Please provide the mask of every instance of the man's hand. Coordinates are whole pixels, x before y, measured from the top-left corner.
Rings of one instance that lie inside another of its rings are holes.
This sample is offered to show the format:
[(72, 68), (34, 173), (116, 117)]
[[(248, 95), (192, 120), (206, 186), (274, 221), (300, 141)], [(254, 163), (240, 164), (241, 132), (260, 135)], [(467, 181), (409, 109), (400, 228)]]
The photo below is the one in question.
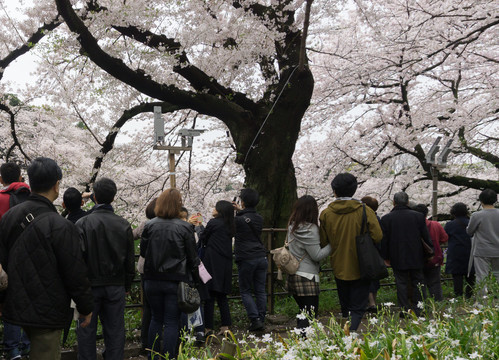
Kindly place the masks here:
[(234, 210), (238, 211), (242, 210), (242, 207), (237, 202), (233, 201), (232, 204), (234, 208)]
[(90, 323), (92, 316), (93, 313), (91, 312), (90, 314), (82, 316), (79, 318), (80, 322), (79, 321), (79, 326), (83, 328), (88, 326)]
[(390, 260), (384, 260), (385, 266), (390, 267)]

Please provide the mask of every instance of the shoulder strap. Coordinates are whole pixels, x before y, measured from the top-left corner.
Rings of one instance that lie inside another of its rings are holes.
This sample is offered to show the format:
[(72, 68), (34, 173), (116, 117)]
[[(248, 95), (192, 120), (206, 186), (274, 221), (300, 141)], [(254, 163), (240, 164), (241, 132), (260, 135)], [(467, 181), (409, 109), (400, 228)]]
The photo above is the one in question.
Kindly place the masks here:
[(243, 217), (246, 223), (250, 228), (253, 234), (258, 241), (261, 242), (261, 240), (257, 233), (256, 229), (254, 228), (253, 223), (252, 223), (250, 218), (243, 215)]
[(361, 227), (361, 234), (364, 234), (366, 230), (367, 233), (367, 230), (365, 229), (367, 226), (367, 218), (365, 204), (362, 204), (363, 206), (362, 224)]
[(34, 220), (44, 217), (43, 215), (48, 214), (54, 212), (49, 208), (45, 207), (41, 207), (35, 211), (31, 211), (25, 215), (25, 216), (22, 220), (16, 227), (13, 231), (11, 239), (11, 243), (18, 239), (27, 227), (28, 227), (36, 221)]

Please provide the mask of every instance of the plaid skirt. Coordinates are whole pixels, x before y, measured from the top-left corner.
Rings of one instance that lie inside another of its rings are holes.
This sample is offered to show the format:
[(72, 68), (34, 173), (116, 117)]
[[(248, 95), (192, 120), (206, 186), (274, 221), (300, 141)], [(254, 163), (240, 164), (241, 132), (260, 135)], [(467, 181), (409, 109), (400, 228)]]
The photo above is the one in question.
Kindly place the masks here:
[(287, 280), (287, 289), (290, 294), (300, 296), (318, 296), (320, 291), (319, 287), (319, 283), (314, 280), (310, 280), (306, 278), (299, 275), (288, 275)]

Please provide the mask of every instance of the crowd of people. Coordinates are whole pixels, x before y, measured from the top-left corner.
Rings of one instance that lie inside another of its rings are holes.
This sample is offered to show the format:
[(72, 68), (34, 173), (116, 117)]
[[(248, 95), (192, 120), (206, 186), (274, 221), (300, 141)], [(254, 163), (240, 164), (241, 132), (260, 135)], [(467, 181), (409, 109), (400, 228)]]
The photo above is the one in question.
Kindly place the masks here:
[[(103, 330), (105, 359), (123, 359), (125, 340), (124, 312), (126, 295), (130, 290), (136, 267), (145, 293), (141, 342), (151, 358), (167, 353), (171, 360), (177, 357), (180, 330), (189, 326), (194, 314), (182, 314), (178, 304), (179, 282), (186, 282), (196, 286), (202, 299), (199, 313), (202, 320), (191, 326), (200, 344), (210, 334), (224, 334), (232, 325), (228, 296), (232, 291), (232, 261), (237, 265), (239, 292), (247, 315), (249, 332), (265, 329), (267, 298), (268, 251), (261, 240), (264, 219), (256, 210), (259, 200), (258, 191), (246, 188), (232, 202), (223, 200), (216, 203), (210, 219), (204, 227), (200, 213), (190, 216), (177, 189), (166, 189), (146, 207), (146, 221), (133, 230), (129, 222), (115, 213), (112, 204), (118, 190), (112, 179), (101, 178), (93, 184), (93, 193), (82, 193), (74, 188), (67, 189), (62, 197), (67, 219), (59, 215), (53, 203), (58, 198), (62, 171), (54, 160), (40, 156), (28, 166), (29, 187), (22, 179), (19, 165), (5, 162), (0, 168), (1, 181), (4, 187), (0, 192), (0, 299), (4, 329), (4, 347), (10, 359), (18, 359), (29, 353), (33, 359), (60, 359), (60, 338), (73, 318), (77, 319), (78, 359), (96, 359), (96, 333), (99, 319)], [(340, 173), (331, 181), (334, 199), (320, 214), (316, 200), (310, 195), (301, 196), (294, 205), (288, 221), (287, 242), (290, 252), (299, 262), (298, 270), (287, 278), (287, 287), (304, 316), (297, 316), (297, 328), (304, 329), (309, 325), (308, 318), (319, 315), (320, 261), (329, 257), (336, 283), (342, 316), (350, 319), (350, 331), (357, 330), (366, 311), (376, 312), (376, 296), (380, 281), (363, 278), (360, 274), (356, 243), (364, 219), (369, 234), (386, 265), (392, 266), (401, 318), (411, 312), (420, 315), (420, 301), (429, 294), (436, 301), (443, 300), (440, 275), (445, 258), (440, 244), (448, 242), (445, 273), (452, 274), (455, 296), (472, 297), (475, 286), (492, 272), (499, 282), (499, 209), (494, 208), (498, 195), (491, 189), (482, 190), (479, 199), (483, 208), (469, 216), (465, 203), (454, 204), (450, 211), (454, 219), (442, 226), (439, 222), (427, 219), (429, 209), (423, 204), (411, 204), (405, 191), (396, 193), (393, 198), (393, 210), (381, 217), (377, 217), (378, 200), (369, 196), (356, 200), (357, 180), (351, 173)], [(81, 209), (85, 197), (90, 197), (96, 205), (87, 212)], [(134, 239), (140, 239), (140, 257), (135, 265)], [(220, 312), (220, 329), (215, 330), (215, 302)], [(482, 296), (486, 290), (482, 287), (478, 288)]]

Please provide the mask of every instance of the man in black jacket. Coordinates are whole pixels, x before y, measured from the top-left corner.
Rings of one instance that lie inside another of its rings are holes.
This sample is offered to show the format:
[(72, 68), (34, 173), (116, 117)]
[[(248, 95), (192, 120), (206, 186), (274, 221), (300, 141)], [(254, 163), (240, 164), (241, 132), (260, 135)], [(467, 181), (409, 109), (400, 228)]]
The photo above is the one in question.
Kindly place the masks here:
[(22, 327), (31, 341), (30, 358), (35, 359), (59, 359), (61, 333), (67, 322), (70, 315), (70, 298), (75, 301), (77, 309), (82, 316), (79, 326), (84, 327), (88, 325), (92, 316), (93, 301), (89, 282), (86, 275), (87, 269), (83, 261), (76, 227), (69, 221), (60, 216), (52, 203), (59, 196), (59, 186), (62, 175), (61, 170), (54, 160), (41, 157), (34, 160), (28, 168), (28, 176), (32, 192), (28, 200), (10, 209), (2, 218), (0, 224), (0, 262), (7, 271), (9, 278), (9, 285), (6, 291), (0, 294), (0, 301), (3, 305), (3, 318), (7, 321)]
[[(254, 331), (263, 330), (266, 311), (266, 306), (267, 296), (265, 288), (268, 264), (266, 254), (266, 250), (261, 240), (261, 235), (263, 224), (263, 219), (261, 215), (256, 212), (255, 208), (259, 201), (259, 195), (254, 189), (242, 189), (240, 195), (241, 207), (234, 203), (237, 212), (235, 218), (236, 229), (234, 250), (235, 252), (235, 259), (238, 269), (239, 287), (242, 300), (251, 323), (249, 327), (249, 331)], [(252, 298), (254, 293), (255, 299)]]
[(111, 204), (117, 191), (116, 184), (111, 179), (101, 178), (93, 186), (95, 200), (96, 204), (91, 213), (77, 221), (76, 225), (79, 229), (84, 258), (89, 270), (89, 279), (91, 283), (94, 300), (94, 316), (88, 328), (77, 328), (78, 346), (78, 356), (79, 360), (96, 359), (96, 341), (97, 317), (99, 317), (103, 328), (105, 348), (105, 356), (107, 360), (122, 360), (124, 356), (125, 331), (124, 322), (125, 293), (129, 291), (135, 274), (133, 235), (130, 225), (126, 220), (115, 214)]
[[(411, 209), (408, 205), (409, 201), (408, 195), (404, 192), (399, 192), (394, 195), (393, 203), (394, 207), (391, 212), (382, 217), (380, 223), (383, 231), (382, 250), (382, 255), (386, 261), (390, 264), (393, 269), (396, 284), (398, 301), (402, 311), (413, 310), (418, 316), (421, 310), (417, 305), (426, 295), (424, 285), (424, 277), (423, 270), (425, 262), (422, 240), (433, 249), (433, 245), (426, 226), (424, 215)], [(412, 289), (412, 304), (409, 299), (409, 289)], [(400, 316), (405, 316), (402, 312)]]

